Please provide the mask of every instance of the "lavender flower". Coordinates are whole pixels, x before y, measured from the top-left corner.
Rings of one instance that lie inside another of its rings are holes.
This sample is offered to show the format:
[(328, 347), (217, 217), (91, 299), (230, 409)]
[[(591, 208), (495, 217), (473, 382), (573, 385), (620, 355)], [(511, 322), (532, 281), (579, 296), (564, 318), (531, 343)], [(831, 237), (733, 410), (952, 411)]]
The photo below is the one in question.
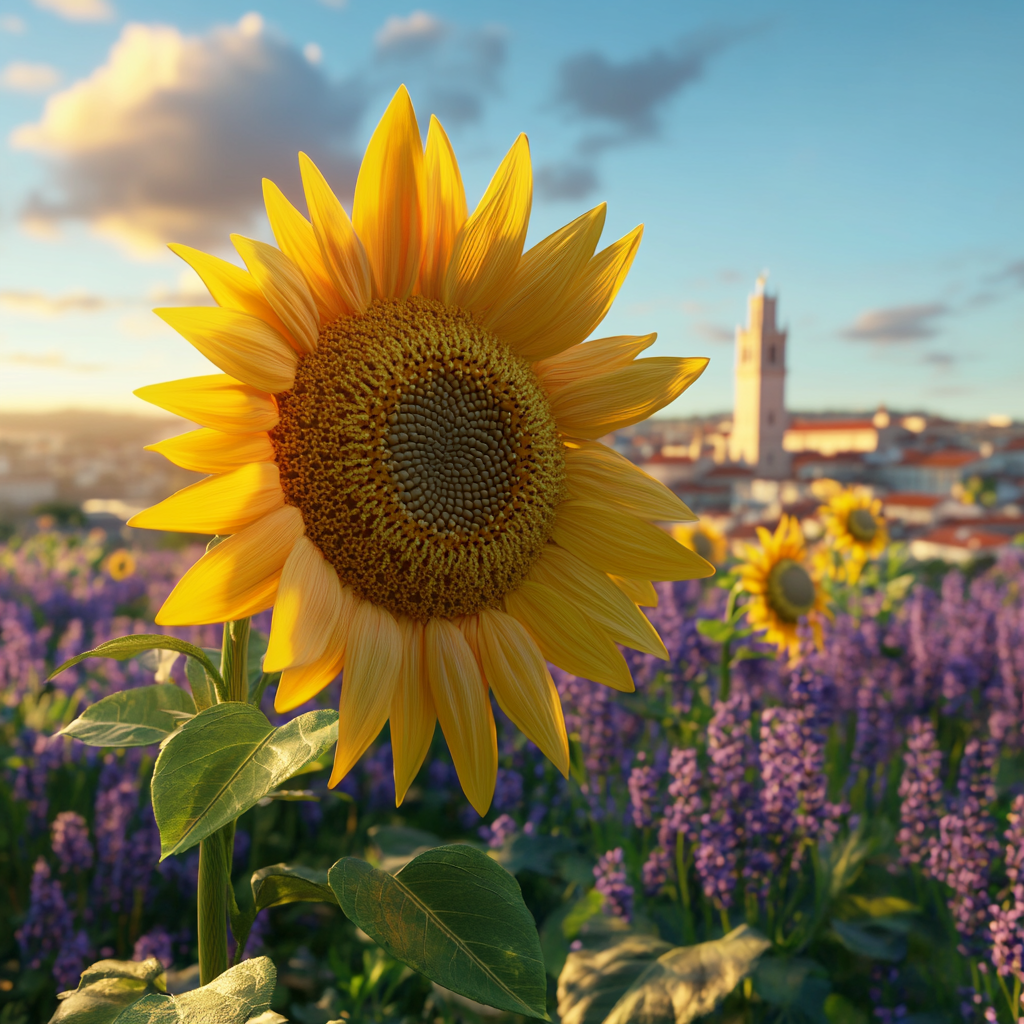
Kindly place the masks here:
[(478, 830), (478, 834), (487, 842), (489, 847), (496, 849), (502, 847), (506, 841), (517, 831), (518, 826), (514, 819), (508, 814), (502, 814), (489, 825), (483, 825)]
[(62, 872), (66, 873), (72, 870), (87, 871), (93, 866), (93, 851), (88, 834), (88, 828), (84, 818), (75, 812), (67, 811), (58, 814), (51, 825), (52, 848), (60, 863)]
[(934, 729), (929, 721), (915, 717), (910, 723), (904, 762), (905, 766), (899, 789), (901, 801), (901, 827), (897, 836), (902, 859), (907, 864), (920, 865), (929, 857), (929, 849), (937, 833), (944, 802), (940, 775), (942, 759)]
[(51, 877), (51, 870), (44, 857), (39, 856), (34, 864), (29, 907), (24, 923), (16, 933), (23, 960), (29, 967), (38, 969), (46, 958), (59, 951), (73, 931), (73, 917), (67, 905), (61, 883)]
[[(654, 768), (649, 765), (641, 764), (633, 767), (628, 782), (633, 824), (638, 828), (646, 828), (654, 823), (654, 810), (653, 805), (657, 797), (658, 781)], [(637, 757), (642, 761), (646, 756), (641, 752)]]
[(172, 938), (159, 924), (150, 931), (140, 936), (134, 944), (132, 959), (136, 961), (142, 961), (155, 956), (168, 970), (173, 964)]
[(522, 774), (514, 769), (498, 768), (493, 803), (494, 809), (500, 812), (506, 812), (514, 810), (522, 803), (524, 787)]
[(984, 913), (988, 906), (987, 890), (991, 862), (999, 853), (999, 845), (994, 836), (994, 824), (988, 809), (995, 797), (992, 776), (994, 753), (992, 744), (971, 740), (966, 744), (960, 768), (957, 808), (940, 819), (938, 842), (932, 845), (929, 862), (929, 872), (952, 889), (949, 904), (955, 924), (963, 940), (958, 947), (962, 955), (970, 955), (976, 945)]
[(658, 843), (643, 866), (643, 883), (648, 894), (653, 894), (673, 876), (677, 836), (681, 835), (690, 844), (697, 842), (702, 804), (699, 788), (700, 776), (696, 749), (672, 748), (667, 771), (671, 779), (667, 793), (673, 798), (661, 818), (658, 829)]
[(59, 951), (55, 959), (52, 972), (59, 991), (76, 988), (87, 963), (91, 958), (90, 942), (87, 933), (82, 929), (69, 938), (63, 937)]
[(628, 882), (624, 866), (624, 855), (622, 847), (617, 847), (600, 856), (593, 870), (596, 881), (595, 888), (605, 896), (604, 911), (612, 916), (618, 917), (627, 921), (632, 921), (634, 896), (634, 889)]
[(1021, 874), (1024, 863), (1024, 795), (1017, 795), (1007, 819), (1009, 826), (1003, 834), (1006, 839), (1005, 858), (1006, 871), (1010, 884), (1010, 898), (1005, 907), (993, 904), (989, 907), (992, 948), (991, 956), (993, 965), (1000, 976), (1005, 977), (1012, 975), (1017, 981), (1024, 981), (1024, 879)]

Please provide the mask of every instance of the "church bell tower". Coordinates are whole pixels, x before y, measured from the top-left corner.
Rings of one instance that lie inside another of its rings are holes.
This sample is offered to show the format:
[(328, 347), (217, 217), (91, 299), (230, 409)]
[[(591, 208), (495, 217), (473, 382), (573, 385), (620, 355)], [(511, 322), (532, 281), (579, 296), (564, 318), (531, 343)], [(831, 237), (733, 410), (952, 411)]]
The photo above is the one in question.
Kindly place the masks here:
[(761, 477), (783, 479), (789, 474), (789, 455), (783, 449), (783, 437), (788, 421), (785, 409), (786, 342), (788, 334), (776, 326), (776, 298), (765, 293), (766, 278), (763, 274), (757, 280), (754, 293), (748, 297), (748, 326), (736, 328), (735, 403), (730, 444), (730, 457), (733, 462), (745, 463)]

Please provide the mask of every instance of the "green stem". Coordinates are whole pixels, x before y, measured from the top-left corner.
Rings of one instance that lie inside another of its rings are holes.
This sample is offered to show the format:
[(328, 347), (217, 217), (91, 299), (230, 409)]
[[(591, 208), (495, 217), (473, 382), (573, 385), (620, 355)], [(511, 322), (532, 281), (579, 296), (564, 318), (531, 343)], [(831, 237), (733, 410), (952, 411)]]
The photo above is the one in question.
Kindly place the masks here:
[(683, 913), (683, 929), (684, 943), (688, 945), (695, 943), (695, 933), (688, 879), (685, 851), (685, 842), (683, 832), (678, 832), (676, 838), (675, 859), (678, 885)]
[(250, 618), (224, 623), (224, 630), (222, 648), (221, 673), (228, 691), (228, 700), (232, 701), (247, 702), (249, 697), (248, 688), (248, 671), (247, 658), (250, 627)]
[[(720, 681), (719, 692), (719, 700), (724, 701), (729, 699), (731, 688), (731, 653), (732, 637), (730, 632), (730, 637), (721, 644), (721, 654), (719, 670)], [(724, 622), (731, 624), (736, 612), (736, 606), (740, 591), (739, 585), (735, 585), (730, 591), (724, 618)]]
[(228, 831), (234, 827), (230, 824), (200, 843), (198, 891), (198, 933), (200, 984), (205, 986), (228, 969), (227, 927), (228, 921), (228, 887), (230, 883), (228, 840)]

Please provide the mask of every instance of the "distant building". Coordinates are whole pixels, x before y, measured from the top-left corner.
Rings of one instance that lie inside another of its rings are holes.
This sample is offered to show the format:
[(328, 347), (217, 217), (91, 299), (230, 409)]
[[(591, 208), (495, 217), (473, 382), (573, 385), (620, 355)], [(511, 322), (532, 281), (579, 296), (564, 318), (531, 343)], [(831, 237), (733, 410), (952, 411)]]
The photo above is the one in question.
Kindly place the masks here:
[(765, 293), (764, 276), (758, 278), (754, 293), (748, 298), (748, 326), (736, 328), (735, 400), (733, 424), (729, 439), (729, 460), (750, 466), (761, 477), (780, 479), (789, 475), (789, 458), (782, 445), (787, 423), (785, 404), (786, 347), (787, 333), (776, 326), (776, 298)]

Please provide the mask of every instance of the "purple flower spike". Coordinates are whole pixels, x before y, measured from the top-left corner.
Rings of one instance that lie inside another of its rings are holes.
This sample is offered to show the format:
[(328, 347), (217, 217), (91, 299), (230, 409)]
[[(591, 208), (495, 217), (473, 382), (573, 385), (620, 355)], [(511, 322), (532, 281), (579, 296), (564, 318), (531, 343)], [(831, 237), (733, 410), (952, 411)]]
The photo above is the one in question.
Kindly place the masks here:
[(929, 721), (914, 717), (910, 724), (904, 762), (905, 766), (899, 790), (902, 826), (897, 837), (904, 863), (917, 865), (927, 861), (930, 847), (937, 833), (944, 803), (941, 779), (942, 756), (934, 729)]
[(60, 863), (62, 872), (79, 871), (87, 871), (92, 867), (94, 856), (88, 833), (88, 828), (84, 818), (75, 812), (67, 811), (57, 815), (51, 826), (52, 848)]
[(634, 889), (628, 882), (624, 866), (624, 855), (621, 846), (602, 854), (593, 870), (596, 881), (596, 889), (605, 895), (605, 911), (612, 915), (631, 922), (633, 914)]

